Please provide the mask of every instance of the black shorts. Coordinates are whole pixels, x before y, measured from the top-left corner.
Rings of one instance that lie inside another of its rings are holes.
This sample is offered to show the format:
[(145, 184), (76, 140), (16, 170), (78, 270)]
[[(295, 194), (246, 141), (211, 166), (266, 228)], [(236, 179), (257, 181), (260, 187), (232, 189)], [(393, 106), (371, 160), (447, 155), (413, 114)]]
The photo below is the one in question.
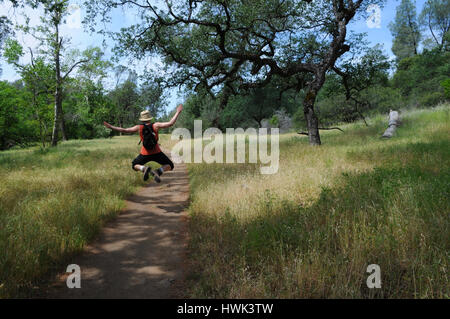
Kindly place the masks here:
[(144, 165), (149, 162), (152, 161), (156, 162), (163, 166), (166, 165), (170, 165), (170, 166), (172, 170), (174, 169), (174, 165), (172, 161), (162, 152), (150, 155), (144, 155), (140, 154), (133, 160), (132, 165), (133, 170), (135, 165)]

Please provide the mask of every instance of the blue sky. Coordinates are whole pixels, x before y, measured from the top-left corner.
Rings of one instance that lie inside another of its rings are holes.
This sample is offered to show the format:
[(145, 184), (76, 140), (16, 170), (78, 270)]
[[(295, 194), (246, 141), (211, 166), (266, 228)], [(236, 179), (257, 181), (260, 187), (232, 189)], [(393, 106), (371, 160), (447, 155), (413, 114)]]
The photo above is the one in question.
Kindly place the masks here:
[[(349, 29), (359, 32), (367, 32), (367, 38), (373, 46), (378, 43), (383, 44), (385, 52), (391, 57), (394, 57), (391, 50), (392, 44), (392, 36), (388, 28), (388, 24), (393, 21), (395, 17), (396, 7), (400, 4), (401, 0), (388, 0), (385, 5), (381, 10), (381, 23), (381, 27), (377, 28), (369, 27), (365, 20), (360, 19), (350, 24)], [(415, 0), (417, 14), (421, 14), (420, 13), (426, 0)]]
[[(378, 28), (362, 19), (355, 21), (350, 24), (349, 29), (358, 32), (367, 32), (367, 38), (372, 45), (379, 43), (383, 44), (385, 53), (392, 58), (393, 56), (391, 49), (392, 43), (392, 37), (387, 25), (395, 18), (395, 9), (399, 4), (401, 0), (388, 0), (384, 7), (380, 12), (380, 27)], [(102, 46), (103, 38), (96, 34), (91, 34), (83, 29), (78, 21), (83, 19), (84, 11), (82, 7), (81, 10), (77, 11), (70, 17), (68, 23), (61, 29), (63, 36), (72, 38), (70, 47), (82, 50), (90, 46)], [(112, 31), (116, 31), (135, 22), (135, 11), (118, 9), (113, 12), (112, 19), (112, 24), (107, 27)], [(134, 69), (139, 73), (147, 66), (155, 70), (161, 70), (161, 61), (157, 58), (151, 58), (138, 61), (122, 61), (123, 64)], [(4, 80), (13, 81), (19, 78), (13, 67), (0, 60), (3, 71), (0, 80)], [(16, 37), (23, 46), (35, 48), (39, 43), (30, 36), (23, 35), (19, 32)], [(170, 97), (168, 101), (168, 110), (172, 109), (184, 99), (178, 96), (178, 89), (173, 89), (170, 93)], [(5, 14), (9, 16), (20, 20), (20, 13), (11, 9), (4, 1), (0, 6), (0, 15)], [(26, 13), (32, 18), (31, 23), (38, 23), (39, 12), (28, 10)], [(110, 39), (105, 40), (107, 47), (102, 47), (107, 57), (111, 56), (110, 48), (114, 45)], [(419, 14), (421, 11), (425, 0), (416, 0), (416, 9)], [(30, 57), (27, 53), (22, 62), (28, 63)], [(75, 6), (77, 1), (72, 1)]]

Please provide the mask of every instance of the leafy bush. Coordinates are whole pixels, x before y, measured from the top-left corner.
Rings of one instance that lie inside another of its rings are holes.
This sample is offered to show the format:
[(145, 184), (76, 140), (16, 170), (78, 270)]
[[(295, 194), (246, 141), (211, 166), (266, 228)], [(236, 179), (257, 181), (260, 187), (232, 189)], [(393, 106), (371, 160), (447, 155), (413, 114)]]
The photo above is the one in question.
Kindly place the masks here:
[(447, 79), (440, 82), (441, 85), (444, 90), (445, 97), (448, 99), (450, 99), (450, 78)]
[(444, 101), (445, 99), (445, 95), (441, 92), (432, 92), (421, 97), (420, 102), (421, 105), (426, 106), (434, 106)]

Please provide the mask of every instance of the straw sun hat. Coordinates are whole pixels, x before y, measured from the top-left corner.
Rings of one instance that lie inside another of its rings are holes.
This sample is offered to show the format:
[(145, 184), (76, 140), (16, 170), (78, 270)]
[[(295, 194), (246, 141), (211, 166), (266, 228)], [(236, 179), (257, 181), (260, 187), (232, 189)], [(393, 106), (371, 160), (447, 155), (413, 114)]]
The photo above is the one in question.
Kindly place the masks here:
[(141, 111), (139, 121), (150, 121), (154, 118), (152, 116), (151, 118), (150, 112), (147, 110), (142, 112)]

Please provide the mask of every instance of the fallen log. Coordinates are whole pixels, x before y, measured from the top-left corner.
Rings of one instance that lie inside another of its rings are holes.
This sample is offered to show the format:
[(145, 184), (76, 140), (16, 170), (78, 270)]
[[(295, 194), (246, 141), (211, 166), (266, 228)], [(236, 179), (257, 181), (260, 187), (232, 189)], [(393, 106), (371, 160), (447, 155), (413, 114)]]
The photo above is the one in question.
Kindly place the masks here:
[(397, 128), (400, 124), (399, 113), (396, 111), (390, 110), (389, 117), (389, 121), (387, 130), (386, 130), (382, 136), (384, 138), (392, 138), (395, 133)]
[[(319, 130), (338, 130), (342, 132), (344, 132), (343, 130), (338, 127), (333, 127), (329, 128), (319, 128)], [(307, 136), (309, 135), (308, 132), (297, 132), (297, 134), (302, 135), (307, 135)]]

